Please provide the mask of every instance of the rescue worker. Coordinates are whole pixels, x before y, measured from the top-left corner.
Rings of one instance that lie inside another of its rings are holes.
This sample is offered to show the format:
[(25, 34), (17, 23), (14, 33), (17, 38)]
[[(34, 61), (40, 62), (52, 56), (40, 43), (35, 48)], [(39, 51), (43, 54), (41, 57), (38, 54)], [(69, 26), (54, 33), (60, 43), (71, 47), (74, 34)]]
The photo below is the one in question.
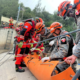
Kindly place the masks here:
[[(44, 40), (49, 38), (49, 36), (52, 37), (50, 33), (50, 30), (47, 29), (43, 23), (40, 22), (36, 24), (35, 29), (36, 33), (39, 34), (40, 34), (40, 41)], [(43, 53), (42, 51), (43, 56), (49, 56), (51, 51), (53, 50), (53, 46), (51, 46), (49, 45), (49, 41), (45, 41), (43, 42), (44, 48)], [(35, 46), (37, 47), (32, 48), (31, 51), (33, 51), (37, 48), (43, 43), (41, 42), (40, 42)]]
[(15, 30), (17, 34), (18, 35), (14, 37), (15, 41), (14, 39), (14, 45), (13, 54), (15, 54), (15, 56), (13, 60), (14, 62), (16, 59), (18, 49), (17, 40), (18, 36), (19, 38), (20, 32), (20, 28), (18, 26)]
[(35, 19), (36, 23), (40, 22), (43, 23), (43, 22), (42, 18), (37, 17), (35, 18), (36, 20)]
[[(40, 60), (42, 56), (42, 51), (44, 50), (43, 43), (33, 51), (31, 52), (30, 50), (29, 54), (33, 54), (35, 51), (39, 57)], [(35, 42), (38, 42), (40, 39), (40, 34), (39, 34), (35, 35), (36, 36), (32, 39), (33, 41), (34, 42), (31, 42), (36, 44), (30, 44), (32, 45), (31, 48), (36, 47), (37, 43)]]
[[(32, 42), (32, 35), (34, 34), (35, 24), (39, 22), (43, 22), (44, 21), (40, 18), (37, 18), (35, 22), (33, 20), (29, 20), (25, 21), (24, 26), (23, 28), (23, 23), (20, 24), (20, 28), (21, 26), (20, 31), (20, 37), (17, 38), (17, 42), (21, 43), (18, 45), (18, 52), (16, 49), (17, 53), (16, 62), (15, 62), (17, 70), (15, 70), (19, 72), (23, 72), (25, 71), (19, 68), (20, 67), (25, 65), (22, 63), (22, 58), (24, 57), (22, 57), (24, 53), (24, 51), (27, 55), (31, 46), (29, 43), (30, 43), (31, 40)], [(25, 22), (27, 22), (31, 23), (29, 24)], [(20, 57), (17, 56), (22, 56)], [(27, 42), (27, 46), (26, 44)], [(39, 20), (39, 21), (38, 22), (38, 20)], [(22, 28), (22, 29), (21, 30), (21, 28)]]
[[(35, 22), (34, 21), (29, 19), (30, 20), (26, 20), (24, 23), (24, 26), (22, 30), (20, 32), (20, 37), (17, 38), (18, 44), (18, 48), (16, 60), (15, 64), (16, 68), (16, 72), (24, 72), (25, 70), (21, 68), (23, 67), (20, 66), (23, 60), (23, 57), (27, 55), (29, 51), (30, 45), (28, 44), (28, 40), (31, 39), (31, 38), (34, 33), (35, 26)], [(25, 53), (25, 54), (24, 55), (24, 53)]]
[[(77, 29), (80, 29), (80, 1), (79, 0), (74, 0), (74, 5), (72, 6), (72, 9), (70, 9), (70, 11), (68, 11), (68, 9), (67, 9), (67, 12), (68, 12), (66, 16), (75, 18), (75, 20), (77, 25)], [(76, 33), (76, 41), (75, 41), (76, 42), (76, 45), (74, 46), (74, 48), (73, 48), (73, 55), (67, 58), (66, 59), (65, 61), (67, 63), (70, 64), (70, 63), (73, 64), (76, 61), (76, 59), (79, 59), (80, 58), (79, 55), (80, 55), (80, 48), (79, 47), (80, 47), (80, 31), (79, 31)], [(60, 11), (62, 8), (60, 7)], [(63, 11), (61, 11), (61, 14)], [(59, 8), (58, 11), (59, 11)], [(59, 14), (60, 15), (60, 13)], [(63, 15), (63, 16), (65, 16)], [(60, 6), (60, 5), (59, 5)], [(66, 7), (66, 6), (65, 6)], [(69, 16), (68, 15), (69, 15)], [(80, 79), (80, 78), (79, 79)]]
[(21, 23), (19, 25), (21, 31), (23, 29), (24, 25), (25, 24)]
[(13, 21), (12, 16), (9, 21), (9, 28), (13, 28)]
[[(69, 57), (64, 61), (69, 64), (71, 63), (72, 65), (76, 60), (77, 58), (77, 61), (80, 57), (80, 32), (79, 30), (76, 34), (76, 44), (73, 49), (73, 55)], [(74, 0), (74, 3), (73, 8), (75, 12), (75, 14), (74, 14), (76, 19), (77, 29), (80, 29), (80, 1), (78, 0)], [(79, 80), (80, 80), (80, 75), (76, 77), (79, 77)], [(80, 63), (78, 60), (79, 63), (78, 64)]]
[[(39, 59), (43, 58), (42, 57), (42, 52), (44, 49), (43, 43), (38, 47), (37, 52), (38, 51)], [(37, 34), (34, 39), (35, 42), (38, 42), (40, 39), (40, 34)], [(36, 43), (35, 47), (37, 45)], [(38, 50), (39, 49), (39, 52)]]
[[(51, 44), (57, 43), (54, 45), (58, 45), (56, 46), (55, 47), (51, 53), (52, 54), (48, 57), (46, 57), (42, 58), (42, 62), (44, 62), (46, 60), (56, 60), (56, 59), (60, 61), (64, 61), (66, 58), (67, 57), (71, 55), (72, 55), (72, 49), (74, 45), (72, 36), (70, 35), (66, 35), (56, 38), (56, 42), (55, 43), (53, 39), (51, 42)], [(57, 37), (56, 36), (62, 35), (66, 33), (67, 33), (67, 31), (60, 29), (62, 28), (62, 24), (58, 22), (53, 22), (50, 26), (51, 31), (50, 31), (53, 35), (53, 36)], [(70, 66), (71, 65), (69, 65), (64, 62), (62, 64), (58, 64), (52, 74), (53, 75), (57, 73), (54, 71), (58, 70), (56, 71), (61, 72), (63, 71)]]

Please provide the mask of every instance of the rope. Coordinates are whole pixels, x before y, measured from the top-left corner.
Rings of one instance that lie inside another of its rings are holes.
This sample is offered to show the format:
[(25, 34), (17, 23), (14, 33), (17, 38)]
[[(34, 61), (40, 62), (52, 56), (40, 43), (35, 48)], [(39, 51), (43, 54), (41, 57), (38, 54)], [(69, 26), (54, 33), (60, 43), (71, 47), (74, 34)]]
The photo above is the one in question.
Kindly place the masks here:
[[(65, 34), (54, 37), (48, 39), (42, 40), (44, 41), (39, 41), (34, 43), (24, 44), (25, 45), (33, 44), (40, 43), (51, 40), (59, 37), (67, 35), (80, 31), (80, 29), (79, 29), (77, 30), (76, 30), (66, 33)], [(21, 43), (16, 43), (19, 44)]]

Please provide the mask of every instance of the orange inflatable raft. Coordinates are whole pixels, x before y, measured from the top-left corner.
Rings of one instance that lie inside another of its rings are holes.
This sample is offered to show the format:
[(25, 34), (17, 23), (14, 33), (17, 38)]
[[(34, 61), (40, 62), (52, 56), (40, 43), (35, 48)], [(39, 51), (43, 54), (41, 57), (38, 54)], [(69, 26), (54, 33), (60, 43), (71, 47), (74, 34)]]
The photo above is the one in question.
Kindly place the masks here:
[[(51, 76), (51, 74), (54, 69), (59, 62), (60, 61), (50, 61), (42, 62), (42, 61), (38, 59), (38, 56), (35, 52), (34, 55), (29, 55), (27, 56), (23, 59), (27, 67), (33, 74), (38, 80), (72, 80), (72, 79), (75, 74), (71, 67), (69, 67), (65, 70), (64, 71), (53, 76)], [(78, 80), (78, 79), (77, 78), (77, 80)]]

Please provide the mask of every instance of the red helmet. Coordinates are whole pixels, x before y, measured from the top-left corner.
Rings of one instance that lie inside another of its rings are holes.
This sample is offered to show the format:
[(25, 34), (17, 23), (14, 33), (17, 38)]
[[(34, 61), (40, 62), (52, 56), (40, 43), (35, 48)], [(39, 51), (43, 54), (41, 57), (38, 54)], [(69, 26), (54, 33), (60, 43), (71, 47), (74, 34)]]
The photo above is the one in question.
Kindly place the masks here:
[(25, 24), (21, 23), (20, 22), (19, 26), (23, 26)]
[(70, 3), (70, 1), (63, 1), (58, 7), (58, 14), (56, 15), (66, 17), (67, 15), (68, 8), (71, 8), (72, 6)]
[(19, 24), (20, 29), (22, 29), (24, 26), (24, 24), (22, 23)]
[(26, 20), (24, 23), (24, 27), (23, 28), (27, 29), (25, 33), (26, 35), (29, 31), (31, 35), (33, 35), (35, 31), (35, 22), (33, 20), (29, 19), (30, 20)]
[(17, 31), (15, 32), (19, 32), (20, 30), (21, 29), (17, 27), (15, 30)]
[(30, 19), (29, 19), (25, 21), (24, 24), (24, 26), (26, 22), (30, 23), (30, 24), (34, 30), (35, 28), (35, 21)]
[(58, 29), (62, 28), (62, 24), (58, 22), (53, 22), (50, 26), (51, 32), (50, 30), (51, 33), (55, 32), (56, 29)]
[(43, 22), (42, 18), (38, 18), (37, 16), (36, 21), (36, 23), (40, 22), (43, 23)]
[(37, 23), (35, 27), (36, 33), (40, 33), (42, 31), (43, 27), (44, 27), (46, 26), (42, 23), (41, 22)]
[(80, 0), (74, 0), (74, 4), (76, 9), (80, 11)]
[(31, 30), (32, 29), (32, 25), (28, 22), (25, 22), (24, 24), (24, 28), (27, 29), (27, 32)]

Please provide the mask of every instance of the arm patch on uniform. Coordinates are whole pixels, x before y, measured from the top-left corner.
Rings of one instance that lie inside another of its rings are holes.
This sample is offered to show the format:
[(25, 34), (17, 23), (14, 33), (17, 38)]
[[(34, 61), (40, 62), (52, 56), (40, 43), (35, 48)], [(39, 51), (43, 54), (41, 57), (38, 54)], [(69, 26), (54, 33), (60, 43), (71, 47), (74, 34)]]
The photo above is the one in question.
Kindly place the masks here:
[(66, 38), (62, 38), (61, 40), (61, 44), (66, 44)]

